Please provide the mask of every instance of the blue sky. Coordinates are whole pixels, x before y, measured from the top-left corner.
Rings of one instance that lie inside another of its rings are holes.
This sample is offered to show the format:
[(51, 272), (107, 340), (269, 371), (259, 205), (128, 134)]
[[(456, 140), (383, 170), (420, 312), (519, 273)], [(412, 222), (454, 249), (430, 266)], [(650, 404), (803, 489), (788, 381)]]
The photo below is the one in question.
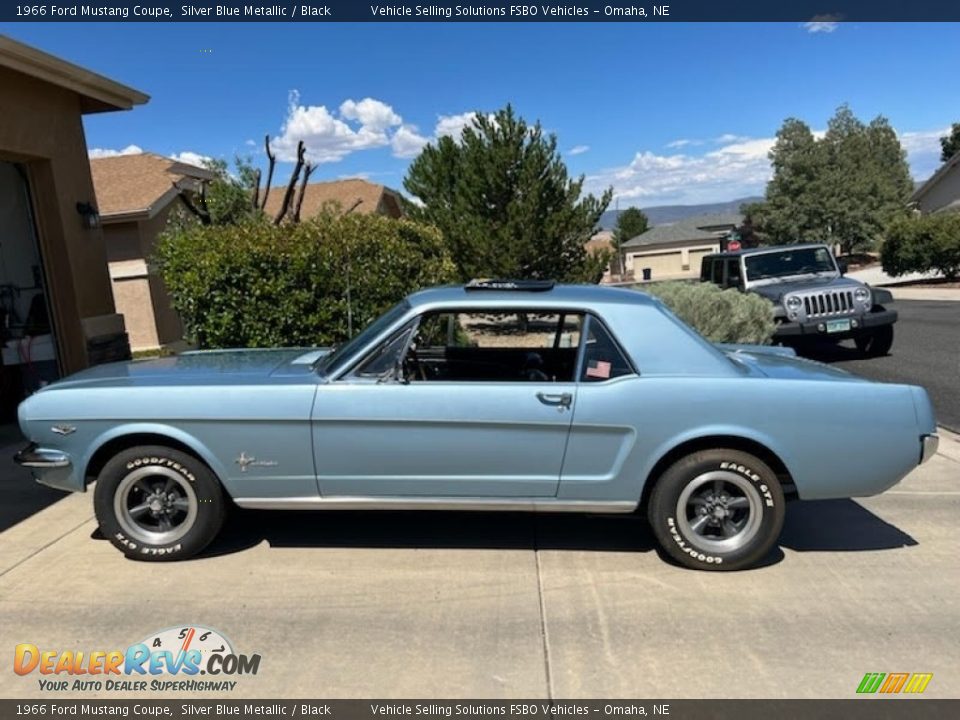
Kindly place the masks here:
[(249, 155), (260, 164), (263, 134), (271, 134), (282, 157), (290, 158), (298, 138), (303, 137), (318, 165), (314, 180), (360, 175), (399, 188), (412, 155), (438, 133), (456, 132), (469, 112), (492, 111), (511, 101), (520, 114), (555, 133), (571, 173), (585, 174), (591, 191), (614, 185), (622, 207), (721, 201), (761, 192), (770, 169), (765, 155), (783, 118), (797, 116), (819, 131), (839, 104), (847, 102), (862, 120), (883, 113), (901, 135), (915, 178), (926, 178), (938, 164), (939, 137), (960, 115), (956, 70), (960, 65), (960, 24), (601, 24), (331, 24), (86, 23), (10, 25), (2, 32), (149, 93), (151, 102), (130, 112), (87, 117), (88, 146), (100, 154), (137, 148), (180, 157)]

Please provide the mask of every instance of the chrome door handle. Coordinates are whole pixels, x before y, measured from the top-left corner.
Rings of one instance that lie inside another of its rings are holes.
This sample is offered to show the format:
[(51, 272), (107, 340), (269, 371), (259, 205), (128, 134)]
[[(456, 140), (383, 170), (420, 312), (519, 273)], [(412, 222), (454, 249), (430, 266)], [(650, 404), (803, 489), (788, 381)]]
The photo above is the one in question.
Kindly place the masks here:
[(538, 392), (536, 396), (540, 402), (546, 405), (555, 406), (562, 408), (571, 406), (573, 397), (571, 393), (550, 394), (541, 392)]

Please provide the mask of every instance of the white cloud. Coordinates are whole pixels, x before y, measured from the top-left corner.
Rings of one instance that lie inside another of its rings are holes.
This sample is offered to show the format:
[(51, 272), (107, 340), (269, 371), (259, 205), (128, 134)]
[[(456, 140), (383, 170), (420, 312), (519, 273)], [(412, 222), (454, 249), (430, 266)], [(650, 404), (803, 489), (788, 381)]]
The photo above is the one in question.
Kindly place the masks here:
[(382, 131), (401, 124), (403, 119), (394, 111), (392, 107), (380, 101), (370, 98), (366, 98), (358, 102), (349, 99), (343, 102), (340, 107), (340, 114), (344, 119), (358, 121), (361, 126), (373, 131)]
[(459, 139), (462, 131), (467, 125), (473, 125), (476, 114), (475, 110), (454, 115), (443, 115), (439, 116), (434, 133), (435, 137), (450, 136), (455, 139)]
[(93, 159), (109, 157), (115, 157), (125, 155), (138, 154), (144, 152), (139, 146), (131, 144), (119, 150), (103, 148), (93, 148), (89, 149), (88, 154), (89, 158)]
[(687, 138), (682, 138), (673, 141), (669, 143), (667, 143), (666, 147), (672, 149), (676, 149), (684, 147), (696, 142)]
[(391, 139), (391, 144), (394, 156), (400, 158), (411, 158), (417, 156), (426, 145), (430, 142), (430, 138), (420, 135), (416, 126), (404, 124), (400, 126), (393, 135)]
[(387, 104), (369, 98), (359, 101), (347, 100), (342, 103), (337, 113), (331, 113), (324, 105), (310, 106), (301, 104), (299, 93), (293, 90), (290, 95), (287, 114), (280, 135), (270, 143), (279, 160), (289, 162), (295, 161), (297, 144), (301, 139), (305, 143), (307, 161), (314, 163), (326, 163), (337, 162), (353, 152), (390, 145), (389, 128), (403, 121)]
[(839, 26), (838, 22), (830, 20), (815, 21), (817, 20), (803, 23), (803, 27), (808, 33), (815, 34), (829, 34), (835, 32)]
[(172, 154), (169, 157), (175, 161), (199, 167), (204, 167), (206, 162), (210, 161), (213, 158), (191, 151), (183, 151), (183, 152)]
[(586, 145), (576, 145), (569, 150), (568, 154), (573, 156), (583, 154), (590, 150), (590, 146)]
[(742, 142), (750, 139), (750, 137), (738, 135), (731, 133), (726, 133), (714, 138), (713, 142), (725, 144), (726, 143), (731, 143)]
[[(704, 153), (679, 152), (662, 154), (646, 151), (637, 152), (629, 162), (622, 166), (609, 168), (586, 178), (587, 191), (598, 193), (612, 185), (617, 198), (638, 201), (645, 206), (667, 204), (693, 204), (722, 201), (753, 195), (762, 195), (771, 172), (768, 154), (776, 138), (749, 138), (730, 134), (723, 136), (733, 140)], [(946, 128), (899, 133), (900, 140), (907, 153), (912, 175), (919, 180), (928, 177), (939, 164), (939, 137), (946, 133)], [(823, 137), (823, 131), (815, 131), (814, 136)]]

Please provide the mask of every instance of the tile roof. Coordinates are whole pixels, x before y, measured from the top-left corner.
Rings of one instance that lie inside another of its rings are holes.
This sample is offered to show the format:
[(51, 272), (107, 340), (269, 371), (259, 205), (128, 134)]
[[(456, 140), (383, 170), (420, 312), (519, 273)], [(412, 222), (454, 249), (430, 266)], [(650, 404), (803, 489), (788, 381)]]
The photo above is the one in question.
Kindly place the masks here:
[[(403, 214), (398, 193), (382, 185), (371, 183), (362, 179), (345, 179), (334, 181), (311, 183), (306, 186), (305, 196), (301, 209), (301, 218), (307, 218), (317, 215), (327, 203), (337, 203), (343, 211), (349, 211), (361, 213), (371, 213), (378, 212), (395, 217)], [(272, 186), (264, 212), (273, 217), (279, 212), (286, 186)]]
[(198, 179), (212, 179), (213, 175), (209, 170), (184, 163), (152, 153), (133, 154), (91, 159), (90, 163), (99, 212), (102, 218), (109, 220), (110, 216), (152, 214), (176, 198), (173, 183), (189, 178)]

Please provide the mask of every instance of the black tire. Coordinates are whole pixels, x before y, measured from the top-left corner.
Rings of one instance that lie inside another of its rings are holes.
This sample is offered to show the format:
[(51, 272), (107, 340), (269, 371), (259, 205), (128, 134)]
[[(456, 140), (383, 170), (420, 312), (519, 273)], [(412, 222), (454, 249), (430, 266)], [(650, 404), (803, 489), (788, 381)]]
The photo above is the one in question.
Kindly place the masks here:
[(148, 561), (166, 561), (189, 558), (202, 551), (215, 537), (223, 524), (226, 504), (220, 484), (208, 467), (192, 455), (164, 446), (143, 446), (121, 451), (107, 463), (98, 477), (94, 494), (95, 513), (104, 537), (129, 558)]
[(894, 336), (893, 325), (882, 326), (862, 335), (858, 336), (854, 339), (857, 349), (866, 357), (878, 357), (887, 355), (892, 347)]
[(671, 465), (656, 482), (650, 496), (648, 518), (655, 536), (664, 552), (679, 563), (693, 569), (720, 571), (738, 570), (753, 565), (765, 557), (779, 538), (785, 515), (785, 502), (781, 486), (774, 472), (759, 459), (745, 452), (723, 449), (709, 449), (692, 454)]

